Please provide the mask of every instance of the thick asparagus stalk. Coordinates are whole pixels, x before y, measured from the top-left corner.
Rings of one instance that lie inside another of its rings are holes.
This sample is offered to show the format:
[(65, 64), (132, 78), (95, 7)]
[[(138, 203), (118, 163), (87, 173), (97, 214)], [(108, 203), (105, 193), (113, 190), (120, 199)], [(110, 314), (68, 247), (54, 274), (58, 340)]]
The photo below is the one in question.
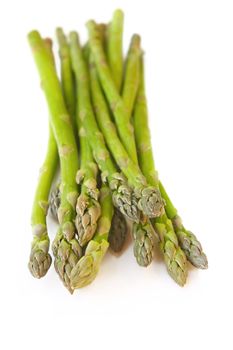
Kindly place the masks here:
[(82, 98), (85, 102), (85, 108), (79, 112), (79, 114), (86, 132), (93, 154), (95, 160), (101, 171), (104, 182), (108, 181), (110, 187), (112, 191), (113, 201), (114, 205), (125, 215), (131, 220), (135, 221), (139, 221), (139, 212), (136, 199), (133, 191), (129, 185), (125, 177), (117, 171), (116, 167), (111, 158), (106, 146), (102, 135), (97, 125), (93, 111), (90, 94), (89, 77), (87, 67), (85, 62), (77, 33), (73, 32), (70, 35), (71, 54), (72, 64), (76, 79)]
[(53, 244), (53, 252), (55, 256), (55, 267), (59, 275), (67, 288), (71, 291), (69, 280), (70, 272), (72, 268), (77, 262), (81, 254), (81, 249), (75, 237), (75, 227), (73, 221), (75, 217), (75, 208), (78, 192), (75, 178), (78, 167), (78, 156), (76, 143), (72, 127), (71, 119), (67, 111), (63, 97), (60, 84), (56, 72), (53, 61), (42, 39), (37, 31), (33, 31), (29, 33), (28, 38), (43, 87), (49, 110), (51, 124), (58, 148), (61, 168), (61, 203), (58, 212), (58, 217), (60, 226), (57, 235)]
[(138, 200), (138, 207), (147, 215), (151, 217), (159, 216), (163, 210), (163, 202), (161, 199), (160, 192), (155, 188), (147, 186), (145, 179), (137, 165), (131, 160), (118, 137), (115, 127), (111, 119), (107, 105), (98, 80), (96, 67), (90, 54), (90, 66), (91, 86), (92, 98), (96, 114), (97, 121), (106, 141), (107, 144), (117, 164), (128, 179), (130, 185), (134, 187), (135, 196)]
[(111, 223), (113, 212), (113, 208), (110, 189), (106, 185), (102, 185), (100, 192), (101, 216), (98, 222), (97, 230), (95, 235), (93, 239), (89, 242), (86, 249), (85, 254), (79, 261), (74, 268), (71, 273), (71, 284), (73, 289), (81, 288), (91, 283), (95, 279), (100, 267), (100, 265), (106, 253), (109, 246), (108, 240), (108, 236), (111, 225)]
[(123, 29), (124, 13), (119, 9), (114, 12), (112, 20), (108, 26), (108, 30), (107, 51), (107, 56), (113, 79), (116, 85), (118, 92), (121, 88), (122, 81), (123, 75), (123, 49), (122, 47)]
[[(144, 86), (143, 59), (141, 61), (141, 74), (140, 85), (133, 117), (136, 141), (140, 166), (149, 183), (155, 186), (158, 185), (158, 178), (154, 163), (151, 141), (150, 140), (150, 132), (148, 124), (148, 118), (147, 105)], [(160, 238), (160, 246), (164, 256), (165, 261), (168, 271), (171, 276), (178, 284), (182, 286), (185, 284), (187, 276), (187, 270), (186, 257), (182, 250), (179, 246), (178, 241), (171, 222), (165, 213), (161, 217), (155, 219), (155, 226)]]
[(31, 272), (34, 277), (39, 278), (43, 277), (47, 272), (51, 264), (52, 259), (49, 253), (49, 248), (50, 242), (47, 230), (46, 219), (47, 212), (49, 204), (48, 200), (51, 186), (54, 176), (58, 162), (58, 155), (56, 142), (52, 130), (49, 126), (49, 137), (46, 156), (42, 168), (41, 166), (40, 175), (34, 199), (31, 218), (32, 229), (34, 236), (32, 243), (30, 258), (28, 266)]
[(137, 155), (136, 147), (134, 139), (132, 140), (133, 129), (131, 124), (129, 120), (127, 122), (126, 119), (127, 111), (121, 98), (118, 91), (112, 76), (110, 69), (108, 65), (106, 56), (104, 52), (102, 40), (100, 32), (97, 25), (94, 21), (87, 22), (87, 26), (89, 33), (89, 43), (91, 52), (92, 52), (97, 69), (101, 84), (113, 114), (121, 141), (129, 155), (133, 155), (132, 159), (133, 161), (136, 159)]
[(87, 134), (82, 124), (81, 115), (82, 111), (86, 109), (85, 103), (87, 103), (83, 97), (83, 93), (81, 85), (77, 90), (77, 106), (76, 117), (79, 134), (80, 148), (80, 154), (81, 160), (80, 169), (77, 174), (76, 179), (77, 183), (81, 185), (81, 193), (77, 201), (76, 209), (77, 215), (75, 221), (76, 226), (78, 234), (78, 241), (82, 247), (88, 243), (93, 236), (95, 232), (100, 214), (100, 205), (98, 201), (99, 193), (97, 186), (97, 181), (96, 181), (98, 169), (96, 164), (93, 159), (92, 152), (88, 142)]
[(111, 227), (109, 234), (109, 241), (110, 247), (113, 251), (117, 253), (121, 251), (124, 245), (126, 236), (127, 234), (127, 223), (125, 218), (120, 211), (116, 208), (114, 208), (114, 212), (112, 220)]
[(181, 247), (185, 253), (187, 258), (195, 267), (203, 269), (208, 269), (208, 261), (206, 256), (202, 248), (201, 244), (196, 237), (192, 232), (187, 230), (183, 225), (182, 220), (173, 204), (170, 199), (166, 191), (161, 182), (160, 181), (159, 185), (161, 193), (163, 197), (166, 202), (166, 213), (169, 218), (172, 222)]

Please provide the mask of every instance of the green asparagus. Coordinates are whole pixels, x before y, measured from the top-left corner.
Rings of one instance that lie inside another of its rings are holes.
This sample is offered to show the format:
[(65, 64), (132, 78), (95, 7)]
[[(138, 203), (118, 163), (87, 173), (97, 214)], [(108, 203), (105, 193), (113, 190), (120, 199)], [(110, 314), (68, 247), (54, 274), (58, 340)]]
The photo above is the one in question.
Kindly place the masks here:
[(102, 40), (100, 32), (97, 24), (93, 21), (87, 22), (87, 26), (89, 34), (89, 41), (90, 49), (92, 53), (96, 66), (101, 83), (103, 89), (109, 104), (115, 120), (120, 138), (122, 143), (129, 154), (133, 155), (132, 159), (133, 161), (137, 158), (136, 146), (134, 140), (130, 142), (127, 140), (132, 139), (133, 129), (130, 120), (126, 121), (127, 110), (126, 109), (112, 77), (110, 69), (108, 65), (106, 56), (104, 52)]
[(78, 169), (78, 156), (76, 143), (72, 127), (71, 119), (67, 111), (63, 97), (60, 84), (56, 72), (54, 64), (42, 39), (37, 31), (33, 31), (29, 33), (28, 38), (43, 87), (49, 110), (50, 120), (51, 124), (58, 148), (61, 168), (61, 184), (60, 188), (61, 194), (61, 203), (58, 212), (58, 217), (60, 226), (57, 235), (53, 244), (53, 252), (55, 256), (55, 267), (60, 277), (67, 288), (71, 291), (69, 280), (70, 266), (80, 258), (81, 250), (78, 243), (75, 238), (75, 227), (73, 221), (75, 217), (75, 208), (78, 192), (75, 176)]
[[(136, 141), (138, 152), (140, 166), (149, 183), (154, 186), (158, 186), (158, 175), (155, 169), (151, 142), (150, 139), (150, 132), (148, 124), (148, 118), (147, 105), (144, 85), (143, 58), (141, 60), (141, 72), (140, 85), (133, 117)], [(164, 256), (165, 261), (168, 271), (171, 276), (178, 284), (182, 286), (185, 284), (187, 276), (187, 267), (185, 255), (179, 246), (172, 224), (165, 213), (160, 217), (155, 219), (155, 226), (160, 238), (160, 246)]]
[(135, 221), (139, 221), (139, 212), (136, 199), (133, 192), (126, 179), (122, 174), (118, 172), (116, 167), (111, 158), (104, 141), (103, 136), (99, 130), (95, 118), (91, 102), (88, 71), (83, 55), (79, 40), (78, 34), (73, 31), (70, 35), (72, 64), (78, 86), (83, 95), (83, 99), (85, 100), (85, 109), (78, 111), (87, 135), (93, 154), (94, 158), (102, 173), (103, 182), (107, 181), (112, 191), (113, 203), (119, 210), (131, 220)]
[(85, 254), (79, 261), (73, 269), (71, 273), (71, 284), (73, 289), (81, 288), (91, 283), (95, 279), (100, 267), (100, 265), (106, 253), (109, 246), (108, 240), (108, 236), (111, 225), (111, 223), (113, 212), (113, 208), (110, 189), (105, 185), (103, 185), (100, 191), (101, 216), (98, 222), (97, 230), (95, 235), (93, 239), (88, 244), (86, 249)]
[(96, 180), (98, 171), (97, 166), (93, 159), (92, 153), (88, 141), (86, 132), (82, 125), (80, 114), (85, 108), (85, 101), (83, 98), (82, 88), (78, 88), (77, 91), (78, 98), (77, 99), (77, 109), (76, 116), (79, 133), (80, 149), (80, 156), (81, 160), (80, 169), (77, 174), (76, 179), (77, 183), (81, 185), (81, 193), (78, 198), (76, 207), (76, 211), (77, 215), (75, 221), (76, 226), (78, 235), (78, 239), (79, 243), (82, 247), (86, 245), (92, 238), (95, 232), (100, 214), (100, 205), (98, 201), (99, 193)]
[(161, 193), (163, 197), (166, 202), (166, 213), (169, 218), (172, 222), (181, 247), (185, 253), (187, 258), (195, 267), (203, 269), (208, 269), (208, 261), (206, 256), (202, 248), (201, 244), (196, 237), (192, 232), (187, 230), (183, 225), (182, 220), (178, 214), (177, 210), (173, 205), (161, 182), (160, 181), (159, 185)]
[(52, 261), (51, 257), (49, 253), (49, 248), (50, 242), (47, 230), (46, 219), (47, 212), (49, 204), (48, 200), (51, 186), (58, 162), (58, 155), (56, 141), (55, 141), (51, 127), (49, 129), (49, 137), (47, 151), (45, 159), (42, 167), (40, 171), (40, 175), (34, 199), (31, 218), (32, 229), (34, 237), (32, 243), (30, 258), (29, 263), (29, 267), (30, 271), (34, 277), (39, 278), (43, 277), (47, 272), (50, 266)]
[(120, 90), (122, 82), (123, 74), (123, 50), (122, 46), (123, 28), (124, 15), (122, 11), (118, 9), (114, 12), (112, 20), (108, 26), (108, 30), (107, 51), (107, 55), (109, 64), (112, 74), (112, 76), (118, 90)]
[(163, 203), (158, 190), (152, 187), (147, 186), (145, 179), (137, 165), (131, 160), (118, 137), (115, 127), (111, 119), (108, 108), (98, 80), (96, 66), (92, 59), (92, 55), (90, 55), (90, 65), (91, 89), (94, 108), (97, 120), (100, 128), (105, 138), (107, 144), (115, 160), (122, 171), (126, 176), (130, 184), (134, 189), (135, 195), (138, 201), (138, 205), (139, 209), (149, 216), (159, 216), (163, 210)]

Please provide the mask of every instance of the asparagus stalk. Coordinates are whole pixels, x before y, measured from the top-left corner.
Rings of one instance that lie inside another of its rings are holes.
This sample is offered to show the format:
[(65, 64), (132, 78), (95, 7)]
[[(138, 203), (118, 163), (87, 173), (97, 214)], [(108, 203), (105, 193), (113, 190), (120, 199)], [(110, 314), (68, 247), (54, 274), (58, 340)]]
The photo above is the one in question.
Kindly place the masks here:
[(60, 226), (53, 244), (53, 251), (55, 258), (55, 267), (65, 286), (72, 292), (69, 279), (71, 269), (77, 262), (82, 252), (80, 247), (75, 237), (75, 227), (73, 221), (75, 217), (75, 208), (78, 192), (75, 176), (78, 169), (78, 157), (77, 148), (72, 126), (71, 119), (67, 111), (63, 97), (61, 87), (58, 79), (53, 61), (40, 35), (37, 31), (31, 31), (28, 36), (29, 42), (40, 77), (50, 113), (50, 121), (57, 144), (61, 168), (61, 184), (60, 188), (61, 194), (61, 203), (58, 212), (58, 217)]
[(107, 105), (105, 100), (98, 80), (96, 67), (91, 55), (90, 56), (90, 66), (91, 88), (93, 102), (97, 120), (100, 128), (103, 134), (107, 144), (117, 164), (128, 179), (129, 183), (134, 189), (135, 195), (138, 201), (138, 207), (147, 215), (151, 217), (159, 216), (163, 210), (163, 202), (161, 199), (158, 189), (148, 186), (138, 166), (131, 160), (117, 135), (116, 129), (111, 119)]
[(112, 220), (111, 227), (109, 234), (109, 241), (110, 247), (113, 251), (117, 253), (121, 251), (123, 248), (125, 241), (125, 240), (127, 233), (127, 223), (125, 218), (120, 211), (116, 208), (115, 207)]
[(74, 118), (75, 112), (75, 96), (74, 81), (72, 72), (70, 52), (69, 45), (66, 37), (64, 33), (62, 28), (58, 27), (56, 30), (56, 34), (58, 42), (59, 48), (59, 52), (61, 67), (61, 84), (64, 98), (68, 112), (72, 119), (73, 123), (73, 127), (75, 128), (75, 122)]
[(122, 80), (123, 76), (123, 50), (122, 46), (123, 28), (124, 15), (122, 11), (118, 9), (114, 11), (113, 17), (111, 22), (108, 27), (108, 31), (107, 52), (107, 56), (112, 75), (114, 81), (118, 91), (121, 89)]
[(187, 230), (184, 226), (181, 218), (178, 214), (177, 210), (174, 206), (169, 197), (164, 187), (160, 181), (159, 184), (160, 190), (163, 197), (166, 202), (166, 213), (169, 218), (172, 222), (181, 247), (185, 253), (187, 258), (195, 267), (203, 269), (208, 269), (208, 261), (200, 243), (197, 238), (192, 232)]
[(131, 116), (134, 105), (138, 90), (140, 77), (140, 58), (142, 53), (141, 46), (141, 39), (139, 35), (135, 34), (132, 37), (131, 41), (126, 60), (124, 79), (122, 91), (122, 98), (124, 102), (127, 111), (128, 117), (127, 119), (129, 120)]
[[(141, 52), (140, 41), (141, 41), (139, 36), (135, 34), (132, 38), (128, 52), (126, 63), (124, 82), (123, 86), (122, 97), (124, 103), (127, 111), (127, 119), (129, 120), (131, 116), (133, 109), (138, 90), (140, 75), (140, 60)], [(140, 223), (134, 223), (133, 226), (134, 250), (134, 255), (136, 259), (138, 264), (145, 267), (149, 265), (152, 261), (153, 257), (153, 252), (156, 239), (157, 238), (153, 227), (150, 221), (146, 216), (142, 216)], [(136, 164), (138, 164), (138, 158), (135, 159)], [(134, 138), (133, 134), (130, 138)]]
[(76, 179), (77, 183), (81, 185), (81, 193), (77, 201), (76, 209), (77, 215), (75, 221), (76, 226), (78, 234), (78, 241), (82, 247), (88, 243), (93, 236), (95, 232), (97, 226), (97, 222), (100, 216), (101, 211), (99, 201), (98, 203), (99, 192), (96, 181), (98, 169), (96, 163), (94, 162), (91, 149), (89, 145), (87, 135), (85, 129), (83, 128), (82, 121), (80, 116), (83, 110), (85, 110), (85, 100), (83, 97), (83, 92), (81, 87), (77, 89), (77, 109), (76, 118), (78, 127), (80, 144), (81, 162), (80, 169), (77, 174)]
[(127, 122), (126, 119), (127, 111), (121, 98), (118, 91), (112, 76), (110, 69), (108, 65), (106, 56), (104, 52), (102, 40), (100, 32), (97, 25), (94, 21), (87, 22), (87, 26), (89, 34), (89, 43), (91, 52), (92, 52), (97, 69), (101, 84), (113, 114), (121, 141), (129, 155), (133, 155), (132, 159), (134, 162), (137, 156), (135, 141), (132, 138), (133, 130), (132, 126), (129, 120)]
[(116, 167), (111, 158), (106, 146), (102, 135), (97, 125), (93, 111), (90, 94), (89, 77), (87, 67), (85, 62), (77, 33), (73, 32), (70, 35), (70, 41), (72, 65), (82, 98), (85, 102), (83, 110), (79, 110), (79, 115), (85, 129), (93, 154), (94, 158), (102, 173), (102, 177), (104, 182), (108, 181), (110, 187), (112, 191), (113, 201), (114, 205), (125, 215), (131, 220), (135, 221), (139, 221), (139, 211), (137, 207), (137, 202), (133, 192), (126, 179), (123, 175), (117, 171)]
[[(143, 59), (141, 61), (141, 72), (140, 85), (133, 117), (136, 141), (140, 166), (149, 183), (155, 186), (158, 185), (158, 176), (155, 168), (151, 143), (150, 138), (150, 132), (148, 124), (148, 115), (144, 84)], [(168, 272), (177, 283), (182, 286), (185, 284), (187, 276), (187, 270), (186, 257), (179, 244), (171, 222), (165, 212), (161, 217), (155, 219), (155, 226), (160, 238), (160, 247), (163, 253)]]
[(35, 194), (32, 210), (31, 220), (32, 228), (33, 235), (34, 235), (31, 248), (30, 259), (28, 264), (30, 271), (34, 277), (39, 278), (43, 277), (47, 272), (50, 266), (52, 261), (51, 257), (49, 253), (49, 248), (50, 242), (47, 230), (46, 219), (47, 212), (49, 204), (48, 200), (51, 186), (54, 176), (58, 162), (58, 155), (56, 142), (54, 138), (52, 130), (50, 125), (49, 130), (49, 136), (46, 156), (43, 164), (40, 171), (40, 175)]
[(95, 279), (97, 275), (102, 261), (106, 253), (109, 246), (108, 239), (109, 231), (111, 226), (111, 222), (113, 214), (113, 208), (110, 189), (106, 185), (102, 185), (100, 192), (101, 216), (98, 222), (97, 230), (95, 235), (93, 239), (89, 242), (86, 249), (85, 254), (78, 262), (74, 268), (71, 273), (71, 283), (73, 289), (81, 288), (88, 285)]

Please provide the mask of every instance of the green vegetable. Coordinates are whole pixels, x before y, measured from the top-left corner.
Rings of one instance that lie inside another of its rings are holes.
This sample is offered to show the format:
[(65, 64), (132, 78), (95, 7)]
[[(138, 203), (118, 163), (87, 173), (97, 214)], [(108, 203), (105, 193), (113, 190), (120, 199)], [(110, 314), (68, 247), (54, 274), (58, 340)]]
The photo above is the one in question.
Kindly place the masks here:
[[(154, 186), (158, 186), (158, 176), (155, 168), (151, 143), (150, 138), (150, 132), (148, 124), (148, 115), (144, 84), (143, 59), (141, 61), (141, 80), (133, 117), (136, 141), (138, 152), (140, 166), (149, 183)], [(179, 245), (171, 222), (165, 213), (160, 217), (155, 219), (155, 226), (160, 238), (160, 246), (163, 253), (168, 272), (175, 281), (182, 286), (185, 284), (187, 276), (187, 267), (185, 255)]]
[(105, 183), (107, 181), (112, 191), (113, 202), (115, 206), (119, 208), (119, 210), (131, 220), (138, 221), (139, 217), (139, 212), (137, 207), (137, 203), (132, 190), (129, 186), (126, 179), (122, 174), (118, 172), (116, 167), (111, 158), (106, 146), (102, 135), (97, 125), (93, 111), (93, 108), (91, 103), (89, 79), (88, 70), (85, 62), (77, 33), (73, 32), (70, 35), (71, 55), (73, 68), (78, 86), (83, 96), (83, 100), (85, 100), (85, 109), (79, 111), (79, 114), (86, 132), (93, 154), (94, 158), (102, 173), (102, 177)]
[(82, 118), (81, 120), (82, 111), (86, 110), (86, 100), (84, 97), (82, 86), (79, 86), (77, 90), (77, 108), (76, 117), (79, 134), (80, 152), (80, 156), (81, 160), (80, 169), (77, 174), (76, 179), (77, 183), (81, 185), (81, 193), (77, 201), (76, 209), (77, 215), (75, 221), (78, 234), (78, 241), (83, 248), (92, 238), (95, 232), (97, 226), (97, 222), (100, 216), (101, 211), (99, 201), (98, 203), (99, 192), (97, 185), (97, 178), (98, 168), (93, 158), (91, 149), (88, 140), (86, 132), (82, 124)]
[(206, 256), (202, 248), (201, 244), (196, 237), (192, 232), (187, 230), (183, 225), (182, 220), (178, 214), (177, 210), (173, 205), (161, 182), (160, 181), (159, 185), (161, 193), (166, 203), (166, 211), (167, 215), (172, 222), (181, 247), (185, 253), (187, 258), (195, 267), (203, 269), (208, 269), (208, 261)]
[(120, 90), (122, 82), (123, 74), (123, 46), (122, 42), (123, 36), (123, 27), (124, 15), (121, 10), (115, 10), (112, 19), (108, 27), (107, 54), (108, 60), (112, 75), (112, 76), (118, 90)]
[(94, 21), (87, 22), (87, 26), (89, 34), (89, 41), (90, 49), (93, 55), (94, 60), (96, 65), (101, 83), (103, 89), (107, 99), (115, 120), (120, 138), (128, 154), (133, 155), (132, 160), (136, 159), (137, 155), (135, 142), (132, 139), (133, 129), (131, 124), (129, 120), (127, 122), (126, 119), (127, 111), (121, 98), (118, 91), (114, 81), (109, 67), (107, 63), (107, 59), (104, 50), (100, 32), (97, 26)]
[(28, 265), (31, 272), (34, 277), (39, 278), (43, 277), (47, 272), (50, 266), (52, 261), (51, 257), (49, 253), (49, 248), (50, 242), (47, 230), (46, 219), (47, 212), (49, 204), (48, 200), (51, 186), (57, 166), (58, 162), (58, 157), (57, 146), (54, 138), (53, 133), (50, 126), (49, 131), (49, 137), (47, 151), (45, 159), (43, 164), (40, 170), (40, 175), (34, 199), (31, 218), (32, 229), (34, 237), (32, 243), (30, 258), (29, 264)]
[(98, 80), (96, 67), (90, 55), (90, 66), (91, 86), (92, 98), (95, 112), (98, 123), (108, 146), (113, 156), (119, 167), (127, 178), (130, 184), (134, 189), (135, 195), (138, 201), (138, 205), (139, 209), (149, 216), (156, 216), (160, 215), (163, 208), (163, 203), (158, 190), (152, 187), (147, 186), (145, 179), (138, 166), (134, 164), (134, 163), (128, 155), (117, 135), (116, 129), (111, 119), (107, 105)]
[(105, 185), (103, 185), (100, 191), (101, 216), (98, 222), (96, 233), (94, 237), (88, 244), (86, 249), (85, 254), (79, 261), (72, 271), (71, 274), (71, 284), (73, 289), (81, 288), (91, 283), (95, 279), (97, 275), (102, 261), (106, 253), (109, 246), (108, 239), (113, 213), (113, 208), (110, 189)]
[(77, 262), (81, 254), (81, 250), (75, 236), (75, 227), (73, 221), (75, 217), (75, 208), (78, 192), (75, 176), (78, 169), (78, 156), (76, 143), (71, 120), (66, 108), (62, 93), (61, 87), (58, 79), (53, 61), (40, 35), (36, 30), (29, 33), (28, 38), (39, 74), (47, 102), (50, 114), (50, 121), (58, 148), (61, 170), (61, 184), (60, 188), (61, 194), (61, 203), (58, 212), (58, 217), (60, 226), (56, 237), (53, 243), (53, 252), (55, 256), (55, 267), (59, 275), (67, 288), (72, 292), (69, 282), (69, 275), (72, 265)]

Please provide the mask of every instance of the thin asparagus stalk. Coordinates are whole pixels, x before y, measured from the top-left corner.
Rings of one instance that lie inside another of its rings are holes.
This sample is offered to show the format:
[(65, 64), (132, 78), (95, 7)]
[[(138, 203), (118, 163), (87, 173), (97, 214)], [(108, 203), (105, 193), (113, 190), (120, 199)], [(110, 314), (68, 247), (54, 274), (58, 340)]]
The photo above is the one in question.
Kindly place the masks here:
[[(149, 183), (155, 186), (158, 185), (158, 176), (155, 168), (151, 143), (150, 138), (150, 132), (148, 124), (148, 118), (147, 105), (144, 84), (143, 59), (141, 61), (141, 74), (140, 85), (133, 117), (136, 141), (138, 152), (140, 166)], [(187, 266), (185, 254), (179, 246), (178, 241), (171, 222), (165, 213), (161, 217), (155, 219), (155, 227), (160, 237), (160, 247), (163, 253), (168, 272), (177, 283), (182, 286), (185, 284), (187, 276)]]
[(95, 235), (93, 239), (89, 242), (86, 249), (85, 254), (78, 262), (74, 268), (71, 273), (71, 283), (73, 289), (81, 288), (88, 285), (95, 279), (97, 275), (102, 261), (106, 253), (109, 246), (108, 239), (109, 231), (111, 226), (111, 222), (113, 213), (113, 208), (110, 189), (106, 185), (102, 185), (100, 192), (101, 216), (98, 222), (97, 230)]
[(75, 113), (75, 96), (74, 81), (72, 72), (70, 52), (69, 45), (66, 37), (64, 33), (62, 28), (58, 27), (56, 30), (56, 34), (58, 42), (59, 48), (59, 53), (61, 65), (61, 84), (64, 98), (68, 112), (72, 119), (73, 123), (73, 128), (75, 125), (75, 117), (74, 119)]
[(111, 227), (109, 234), (109, 241), (110, 247), (113, 251), (117, 253), (121, 251), (123, 248), (128, 229), (127, 228), (127, 223), (125, 218), (120, 211), (116, 208), (114, 208), (114, 212), (112, 220)]
[[(58, 162), (58, 155), (56, 142), (50, 124), (49, 126), (49, 136), (46, 156), (43, 165), (41, 169), (33, 204), (31, 219), (32, 226), (32, 230), (34, 234), (28, 266), (33, 276), (37, 278), (41, 278), (47, 273), (52, 261), (50, 254), (48, 253), (50, 244), (49, 236), (47, 231), (46, 218), (49, 203), (48, 199), (51, 185), (53, 180)], [(51, 39), (47, 38), (43, 40), (50, 54), (51, 53), (52, 47), (52, 43)]]
[(39, 278), (43, 277), (47, 272), (50, 266), (52, 261), (51, 257), (49, 253), (49, 248), (50, 242), (47, 230), (46, 219), (47, 212), (49, 204), (48, 200), (51, 186), (57, 166), (58, 162), (58, 155), (56, 141), (55, 141), (51, 127), (49, 127), (49, 136), (46, 156), (43, 164), (40, 171), (40, 175), (34, 199), (31, 218), (32, 230), (34, 236), (33, 238), (30, 257), (29, 264), (28, 264), (30, 271), (34, 277)]
[(76, 79), (83, 101), (85, 101), (85, 108), (79, 111), (79, 115), (85, 129), (93, 154), (94, 158), (102, 173), (103, 182), (107, 181), (112, 191), (113, 201), (114, 205), (125, 215), (131, 220), (135, 221), (139, 221), (139, 211), (137, 207), (137, 202), (134, 193), (123, 174), (118, 172), (114, 163), (113, 162), (107, 149), (102, 135), (97, 125), (93, 111), (90, 94), (89, 77), (87, 67), (85, 62), (77, 33), (73, 32), (70, 35), (70, 43), (72, 64)]
[(187, 258), (195, 267), (203, 269), (208, 269), (208, 261), (200, 243), (197, 238), (192, 232), (187, 230), (184, 226), (181, 218), (178, 214), (177, 210), (174, 206), (169, 197), (164, 187), (160, 181), (159, 183), (160, 191), (166, 203), (166, 213), (168, 217), (172, 222), (181, 247), (185, 253)]
[(132, 37), (131, 41), (126, 60), (124, 79), (122, 91), (122, 98), (125, 104), (128, 116), (128, 119), (130, 119), (134, 105), (138, 90), (140, 77), (140, 58), (142, 54), (141, 45), (141, 39), (139, 35), (135, 34)]
[(80, 154), (81, 160), (80, 169), (77, 174), (76, 179), (77, 183), (81, 185), (81, 193), (78, 198), (76, 208), (77, 215), (75, 221), (76, 226), (78, 234), (78, 239), (79, 243), (82, 247), (86, 245), (92, 238), (96, 230), (98, 220), (101, 212), (100, 205), (98, 201), (99, 193), (97, 186), (97, 177), (98, 169), (96, 164), (93, 158), (91, 149), (89, 145), (87, 135), (85, 130), (83, 127), (81, 117), (82, 111), (86, 109), (86, 103), (81, 85), (77, 90), (77, 106), (76, 119), (78, 128), (80, 145)]
[(123, 50), (122, 46), (123, 30), (124, 15), (122, 11), (118, 9), (118, 10), (114, 11), (112, 19), (108, 27), (107, 55), (109, 64), (112, 74), (113, 79), (116, 85), (118, 92), (121, 88), (122, 81), (123, 75)]
[(131, 186), (133, 186), (135, 194), (138, 200), (138, 207), (147, 215), (151, 217), (159, 216), (163, 210), (163, 202), (161, 199), (158, 189), (148, 186), (138, 166), (131, 160), (118, 137), (115, 127), (111, 119), (107, 105), (105, 100), (98, 80), (96, 67), (91, 55), (90, 56), (90, 66), (91, 88), (93, 102), (97, 120), (100, 128), (103, 134), (107, 144), (117, 164), (128, 179)]
[[(133, 155), (132, 159), (134, 162), (137, 156), (136, 146), (134, 140), (132, 140), (133, 129), (131, 124), (129, 120), (127, 122), (126, 119), (127, 111), (121, 98), (112, 76), (110, 69), (108, 65), (106, 56), (104, 52), (101, 34), (98, 27), (94, 21), (87, 22), (87, 26), (89, 34), (89, 41), (90, 49), (93, 55), (94, 59), (98, 72), (102, 87), (112, 111), (121, 141), (129, 155)], [(131, 139), (131, 142), (128, 141)]]
[(55, 258), (55, 267), (65, 286), (72, 292), (69, 279), (70, 273), (72, 268), (78, 261), (82, 252), (80, 247), (75, 237), (75, 227), (73, 221), (75, 217), (75, 208), (78, 192), (75, 176), (78, 169), (78, 156), (76, 143), (72, 127), (71, 119), (67, 111), (63, 97), (59, 80), (58, 80), (55, 68), (54, 63), (40, 35), (37, 31), (33, 31), (28, 34), (28, 39), (43, 87), (49, 110), (50, 120), (51, 124), (58, 148), (61, 168), (61, 204), (58, 211), (58, 217), (60, 226), (53, 244), (53, 251)]

